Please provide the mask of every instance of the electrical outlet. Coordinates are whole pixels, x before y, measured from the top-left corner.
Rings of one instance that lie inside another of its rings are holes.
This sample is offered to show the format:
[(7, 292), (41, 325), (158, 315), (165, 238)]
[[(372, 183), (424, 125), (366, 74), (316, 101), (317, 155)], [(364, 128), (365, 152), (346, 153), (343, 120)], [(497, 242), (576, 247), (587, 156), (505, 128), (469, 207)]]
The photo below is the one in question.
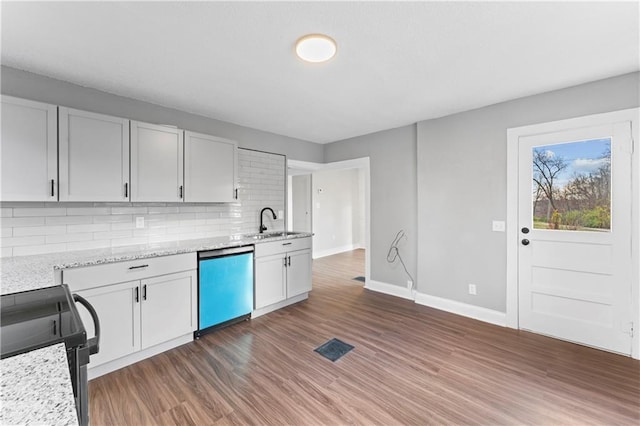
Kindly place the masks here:
[(284, 211), (282, 210), (278, 210), (278, 211), (277, 215), (278, 219), (284, 219)]
[(407, 288), (411, 290), (413, 286), (413, 281), (411, 280), (407, 280)]
[(468, 287), (468, 291), (470, 295), (476, 295), (477, 293), (476, 289), (476, 285), (474, 284), (469, 284)]
[(136, 217), (136, 228), (144, 228), (145, 224), (144, 221), (144, 217)]

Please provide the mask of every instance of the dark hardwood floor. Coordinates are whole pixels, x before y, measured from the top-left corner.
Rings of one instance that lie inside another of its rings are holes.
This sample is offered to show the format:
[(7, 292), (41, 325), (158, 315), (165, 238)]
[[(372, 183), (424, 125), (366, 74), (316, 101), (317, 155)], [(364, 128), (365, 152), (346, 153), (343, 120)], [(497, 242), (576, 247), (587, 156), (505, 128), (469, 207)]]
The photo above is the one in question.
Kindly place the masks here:
[[(244, 322), (89, 382), (91, 425), (198, 424), (278, 425), (399, 424), (518, 424), (549, 425), (567, 424), (640, 425), (640, 361), (529, 333), (491, 325), (421, 306), (409, 301), (364, 290), (361, 283), (351, 279), (364, 273), (362, 250), (314, 260), (314, 288), (309, 300), (248, 322)], [(335, 336), (356, 348), (333, 364), (312, 350)]]

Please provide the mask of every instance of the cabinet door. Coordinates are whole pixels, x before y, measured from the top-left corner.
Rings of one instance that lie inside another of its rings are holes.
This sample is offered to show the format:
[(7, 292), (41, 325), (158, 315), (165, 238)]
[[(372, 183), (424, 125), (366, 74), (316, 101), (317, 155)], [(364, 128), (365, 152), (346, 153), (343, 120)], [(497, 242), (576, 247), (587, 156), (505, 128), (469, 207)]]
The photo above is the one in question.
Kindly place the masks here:
[(197, 302), (197, 287), (196, 270), (141, 280), (142, 307), (141, 312), (141, 322), (142, 350), (192, 332), (196, 330)]
[[(116, 359), (140, 350), (140, 299), (138, 291), (139, 280), (75, 292), (87, 299), (95, 309), (99, 317), (101, 330), (99, 352), (90, 358), (90, 368)], [(77, 304), (82, 321), (86, 328), (88, 337), (94, 337), (93, 320), (84, 307)]]
[(6, 96), (2, 96), (1, 131), (1, 191), (0, 196), (3, 201), (56, 201), (58, 196), (57, 183), (58, 176), (57, 161), (57, 106)]
[(284, 263), (286, 259), (282, 253), (276, 255), (268, 256), (255, 259), (255, 310), (281, 301), (286, 298), (286, 276)]
[(129, 120), (61, 107), (59, 107), (59, 149), (60, 201), (129, 201)]
[(234, 141), (196, 133), (185, 131), (185, 202), (231, 202), (236, 200), (237, 154), (237, 145)]
[(287, 253), (287, 298), (311, 291), (312, 287), (312, 278), (311, 273), (312, 267), (311, 252), (309, 249), (291, 252)]
[(131, 201), (168, 202), (177, 202), (182, 201), (183, 191), (183, 131), (175, 128), (164, 126), (132, 121), (131, 126)]

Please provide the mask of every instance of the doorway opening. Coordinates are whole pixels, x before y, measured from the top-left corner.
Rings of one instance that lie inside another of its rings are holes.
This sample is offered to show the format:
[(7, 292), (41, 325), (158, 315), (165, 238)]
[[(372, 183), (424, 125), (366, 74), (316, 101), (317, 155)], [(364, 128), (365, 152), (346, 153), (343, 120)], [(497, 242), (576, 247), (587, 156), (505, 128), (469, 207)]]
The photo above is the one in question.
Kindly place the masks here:
[(370, 220), (369, 167), (369, 157), (324, 164), (292, 160), (288, 160), (287, 211), (287, 230), (293, 231), (313, 232), (313, 258), (317, 259), (351, 251), (360, 251), (359, 256), (364, 257), (364, 271), (354, 271), (354, 278), (363, 277), (356, 281), (362, 284), (369, 280), (370, 273), (369, 226)]

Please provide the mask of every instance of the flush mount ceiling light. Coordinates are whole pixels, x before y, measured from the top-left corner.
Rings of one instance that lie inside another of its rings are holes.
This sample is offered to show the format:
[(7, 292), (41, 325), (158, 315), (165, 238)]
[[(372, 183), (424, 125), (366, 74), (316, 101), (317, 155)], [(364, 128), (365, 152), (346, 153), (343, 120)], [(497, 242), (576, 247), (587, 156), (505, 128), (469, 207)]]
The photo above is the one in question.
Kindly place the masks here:
[(296, 42), (295, 49), (297, 56), (304, 61), (315, 63), (319, 63), (327, 61), (336, 55), (337, 47), (336, 42), (331, 37), (321, 34), (311, 34), (302, 37)]

